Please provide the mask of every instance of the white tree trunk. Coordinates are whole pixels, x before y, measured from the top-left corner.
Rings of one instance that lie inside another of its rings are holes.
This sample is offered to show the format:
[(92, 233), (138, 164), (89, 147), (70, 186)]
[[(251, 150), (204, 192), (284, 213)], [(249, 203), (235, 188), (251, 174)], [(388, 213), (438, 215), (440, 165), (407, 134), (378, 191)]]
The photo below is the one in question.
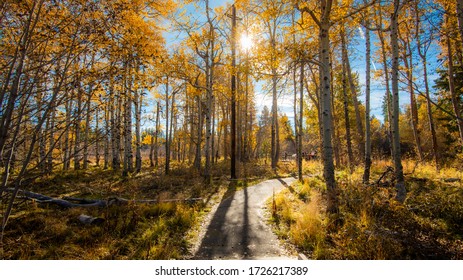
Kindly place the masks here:
[(334, 172), (333, 153), (332, 136), (333, 132), (332, 123), (331, 100), (331, 92), (330, 53), (330, 40), (329, 36), (330, 24), (330, 19), (331, 1), (327, 0), (322, 11), (323, 17), (320, 22), (319, 30), (320, 50), (321, 63), (320, 67), (321, 105), (321, 113), (322, 117), (323, 133), (322, 137), (323, 141), (322, 145), (323, 149), (324, 173), (324, 177), (328, 192), (327, 212), (334, 213), (338, 212), (338, 208), (336, 184)]
[(170, 145), (169, 138), (170, 140), (169, 131), (169, 78), (167, 75), (166, 79), (166, 83), (165, 104), (165, 110), (166, 126), (165, 131), (166, 129), (166, 136), (165, 134), (166, 139), (165, 144), (165, 172), (166, 176), (169, 173), (170, 169)]
[[(125, 80), (125, 84), (124, 117), (124, 161), (122, 175), (127, 176), (129, 172), (133, 172), (133, 163), (132, 140), (132, 79), (131, 72), (132, 71), (128, 70), (129, 74), (126, 74)], [(131, 65), (127, 62), (126, 67), (130, 69)]]
[(400, 1), (398, 0), (394, 0), (394, 12), (391, 17), (391, 35), (392, 57), (392, 104), (393, 108), (392, 121), (393, 149), (393, 156), (396, 180), (396, 186), (397, 192), (396, 199), (400, 202), (404, 202), (406, 197), (406, 192), (404, 180), (403, 169), (401, 159), (400, 134), (399, 131), (399, 116), (400, 112), (399, 103), (399, 86), (398, 88), (399, 62), (398, 37), (398, 16)]
[(135, 172), (137, 173), (141, 172), (142, 165), (141, 146), (141, 113), (142, 109), (141, 107), (143, 103), (142, 97), (139, 93), (138, 89), (135, 89), (134, 103), (135, 111), (135, 117), (136, 125), (135, 129), (136, 129), (135, 133), (136, 139), (135, 146), (136, 144), (136, 153), (135, 168)]

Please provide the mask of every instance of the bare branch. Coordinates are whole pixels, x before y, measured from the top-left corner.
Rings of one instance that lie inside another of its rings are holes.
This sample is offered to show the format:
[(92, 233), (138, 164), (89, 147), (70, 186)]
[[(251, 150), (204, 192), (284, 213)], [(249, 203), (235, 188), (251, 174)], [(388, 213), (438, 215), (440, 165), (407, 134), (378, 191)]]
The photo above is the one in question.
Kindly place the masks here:
[(302, 14), (302, 12), (306, 12), (311, 16), (314, 21), (319, 27), (321, 26), (321, 22), (320, 21), (317, 17), (312, 10), (307, 7), (302, 7), (302, 8), (298, 5), (296, 5), (296, 7)]

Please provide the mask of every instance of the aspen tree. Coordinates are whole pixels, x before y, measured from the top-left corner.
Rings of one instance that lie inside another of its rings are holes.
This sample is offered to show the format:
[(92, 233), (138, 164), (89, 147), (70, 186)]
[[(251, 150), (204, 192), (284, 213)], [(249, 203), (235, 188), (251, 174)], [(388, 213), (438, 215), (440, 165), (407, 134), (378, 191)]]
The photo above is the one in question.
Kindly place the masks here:
[[(420, 9), (418, 4), (419, 2), (418, 0), (414, 2), (415, 30), (417, 44), (417, 48), (423, 69), (423, 80), (425, 87), (426, 107), (427, 111), (428, 123), (432, 138), (433, 153), (436, 169), (439, 170), (439, 146), (437, 140), (437, 135), (436, 133), (434, 116), (433, 116), (430, 96), (430, 92), (428, 76), (428, 65), (427, 54), (430, 47), (433, 41), (433, 34), (425, 34), (425, 24), (423, 24), (423, 20), (421, 18), (424, 12)], [(430, 36), (427, 38), (424, 36)]]
[(392, 106), (393, 110), (392, 117), (392, 126), (393, 148), (393, 157), (396, 180), (396, 186), (397, 192), (396, 199), (400, 202), (404, 202), (406, 197), (406, 193), (403, 170), (401, 159), (400, 139), (399, 124), (399, 88), (398, 84), (399, 80), (398, 76), (399, 74), (399, 65), (398, 24), (398, 20), (400, 8), (400, 0), (393, 0), (393, 12), (391, 15), (391, 33), (392, 61), (391, 81), (392, 83)]

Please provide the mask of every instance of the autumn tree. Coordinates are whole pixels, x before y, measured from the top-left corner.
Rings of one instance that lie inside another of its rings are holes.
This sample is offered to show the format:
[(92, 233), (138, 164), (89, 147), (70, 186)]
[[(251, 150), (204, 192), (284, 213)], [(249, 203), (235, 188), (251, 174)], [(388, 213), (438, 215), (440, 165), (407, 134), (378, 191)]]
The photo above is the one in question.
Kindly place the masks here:
[(282, 58), (284, 51), (282, 48), (282, 41), (279, 40), (279, 35), (283, 31), (282, 24), (290, 17), (290, 3), (278, 0), (268, 0), (255, 3), (253, 11), (259, 18), (263, 25), (262, 30), (265, 40), (262, 44), (264, 48), (257, 50), (261, 53), (262, 63), (260, 72), (262, 77), (271, 81), (272, 105), (272, 124), (271, 137), (272, 141), (271, 164), (272, 169), (276, 169), (278, 163), (280, 150), (279, 135), (278, 112), (278, 83), (282, 75), (281, 70), (284, 59)]
[[(147, 1), (73, 1), (55, 2), (38, 0), (2, 3), (1, 18), (2, 23), (1, 50), (0, 102), (2, 110), (0, 125), (0, 157), (2, 161), (2, 184), (0, 188), (0, 196), (7, 200), (2, 217), (2, 235), (13, 207), (18, 191), (34, 181), (38, 174), (51, 173), (57, 165), (66, 170), (86, 168), (90, 165), (91, 150), (96, 150), (95, 155), (98, 163), (100, 139), (105, 138), (105, 167), (111, 155), (113, 159), (113, 168), (118, 169), (120, 161), (120, 152), (125, 150), (124, 172), (130, 171), (130, 151), (132, 147), (131, 113), (136, 89), (142, 91), (143, 85), (137, 75), (142, 68), (157, 60), (156, 52), (162, 49), (163, 41), (156, 20), (161, 14), (165, 14), (172, 6), (170, 1), (153, 2)], [(104, 112), (105, 128), (101, 129), (99, 125), (100, 112)], [(126, 146), (121, 146), (121, 138)]]

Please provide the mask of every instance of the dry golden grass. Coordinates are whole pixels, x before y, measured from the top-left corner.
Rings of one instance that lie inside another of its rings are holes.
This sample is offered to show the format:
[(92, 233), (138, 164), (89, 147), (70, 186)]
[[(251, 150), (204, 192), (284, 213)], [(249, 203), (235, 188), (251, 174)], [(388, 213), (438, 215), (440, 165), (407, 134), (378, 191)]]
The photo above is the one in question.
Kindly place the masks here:
[[(276, 205), (272, 220), (275, 224), (277, 234), (292, 243), (303, 252), (315, 259), (463, 259), (463, 203), (463, 188), (461, 184), (462, 172), (455, 168), (443, 168), (438, 173), (433, 165), (404, 161), (404, 166), (408, 195), (405, 204), (399, 204), (394, 199), (393, 174), (389, 174), (383, 178), (381, 187), (375, 184), (365, 185), (361, 183), (363, 171), (361, 167), (354, 168), (352, 174), (347, 170), (337, 170), (336, 175), (339, 191), (340, 213), (335, 217), (339, 224), (334, 230), (330, 225), (331, 221), (324, 213), (324, 196), (325, 188), (321, 179), (322, 173), (317, 163), (312, 162), (304, 165), (305, 170), (310, 172), (303, 185), (296, 183), (291, 188), (276, 196), (275, 201)], [(373, 163), (371, 181), (375, 183), (391, 163), (383, 161)]]
[[(11, 219), (5, 240), (5, 259), (162, 259), (180, 259), (189, 248), (184, 237), (194, 222), (197, 214), (196, 208), (201, 206), (167, 203), (152, 205), (140, 205), (112, 206), (108, 208), (87, 210), (77, 209), (62, 210), (51, 206)], [(106, 221), (100, 225), (81, 225), (76, 218), (83, 213), (102, 218)]]
[(288, 240), (301, 250), (305, 252), (314, 252), (321, 253), (323, 250), (323, 244), (325, 236), (325, 225), (321, 195), (319, 190), (311, 187), (313, 181), (320, 182), (315, 178), (309, 178), (304, 184), (296, 183), (289, 189), (285, 189), (281, 193), (277, 194), (272, 202), (274, 204), (272, 216), (272, 221), (275, 225), (275, 232), (281, 237)]
[(299, 246), (313, 251), (317, 254), (321, 254), (323, 249), (323, 245), (325, 234), (321, 212), (321, 198), (319, 193), (313, 190), (310, 195), (310, 199), (308, 203), (302, 204), (294, 215), (294, 223), (291, 227), (290, 232), (290, 237), (293, 242)]
[[(204, 202), (184, 203), (133, 204), (94, 209), (62, 209), (56, 206), (37, 203), (18, 199), (18, 203), (6, 229), (3, 258), (8, 259), (176, 259), (189, 258), (191, 246), (203, 218), (218, 194), (230, 193), (260, 180), (276, 176), (270, 166), (257, 163), (246, 163), (240, 168), (247, 173), (233, 188), (229, 187), (228, 175), (229, 162), (221, 161), (213, 167), (213, 185), (206, 186), (199, 172), (185, 164), (173, 161), (170, 175), (165, 176), (161, 165), (157, 170), (145, 166), (139, 174), (132, 174), (124, 178), (120, 173), (93, 167), (86, 170), (62, 172), (57, 170), (54, 174), (40, 178), (27, 189), (53, 197), (69, 196), (82, 198), (105, 199), (112, 197), (120, 197), (128, 199), (151, 199), (156, 200), (202, 197)], [(83, 225), (77, 219), (80, 214), (103, 218), (105, 222), (100, 225)]]
[[(91, 209), (64, 209), (51, 205), (39, 205), (29, 200), (16, 207), (7, 227), (4, 242), (4, 259), (181, 259), (189, 250), (188, 232), (196, 223), (200, 213), (207, 206), (204, 202), (188, 203), (132, 204)], [(203, 197), (205, 202), (225, 182), (217, 181), (215, 186), (207, 188), (203, 186), (203, 180), (196, 171), (174, 165), (171, 176), (162, 175), (162, 171), (144, 167), (141, 173), (124, 178), (118, 173), (93, 167), (85, 171), (58, 171), (51, 176), (41, 178), (29, 189), (53, 197), (71, 196), (83, 198), (104, 199), (115, 196), (130, 199), (151, 199), (158, 200)], [(103, 218), (105, 222), (100, 225), (83, 225), (77, 219), (80, 214)]]

